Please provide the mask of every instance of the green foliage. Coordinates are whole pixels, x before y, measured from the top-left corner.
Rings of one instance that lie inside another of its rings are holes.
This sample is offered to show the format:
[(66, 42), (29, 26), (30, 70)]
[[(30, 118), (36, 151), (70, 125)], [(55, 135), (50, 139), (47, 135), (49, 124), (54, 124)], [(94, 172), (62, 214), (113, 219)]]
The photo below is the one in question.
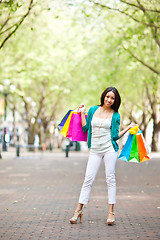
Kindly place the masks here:
[[(151, 116), (151, 107), (147, 97), (147, 90), (146, 86), (150, 86), (149, 91), (156, 105), (158, 106), (160, 97), (158, 90), (160, 86), (159, 75), (156, 71), (160, 70), (159, 47), (159, 12), (150, 11), (150, 9), (159, 9), (159, 1), (151, 1), (147, 2), (140, 0), (143, 7), (148, 10), (144, 12), (141, 5), (137, 7), (124, 3), (125, 1), (117, 1), (116, 5), (108, 1), (103, 1), (103, 4), (93, 4), (92, 1), (48, 1), (39, 1), (23, 24), (10, 40), (0, 53), (1, 64), (0, 69), (1, 80), (8, 78), (18, 87), (16, 92), (18, 99), (24, 102), (28, 99), (30, 119), (38, 114), (41, 118), (49, 121), (61, 118), (68, 109), (73, 109), (77, 108), (79, 104), (84, 103), (87, 109), (92, 105), (96, 105), (100, 103), (100, 96), (103, 90), (109, 86), (114, 86), (118, 88), (122, 97), (122, 105), (120, 110), (125, 120), (130, 121), (132, 116), (140, 125), (142, 121), (142, 114), (136, 114), (142, 112)], [(24, 1), (7, 1), (6, 4), (0, 4), (2, 14), (2, 19), (6, 13), (6, 9), (15, 14), (23, 12)], [(132, 4), (137, 4), (138, 1), (132, 1)], [(21, 106), (20, 111), (24, 110)]]
[(25, 19), (29, 14), (33, 6), (33, 1), (35, 0), (31, 0), (23, 1), (25, 0), (17, 1), (13, 1), (9, 0), (11, 1), (1, 1), (0, 4), (0, 48), (1, 50), (6, 43), (12, 36), (14, 34), (15, 34), (20, 25), (22, 24)]

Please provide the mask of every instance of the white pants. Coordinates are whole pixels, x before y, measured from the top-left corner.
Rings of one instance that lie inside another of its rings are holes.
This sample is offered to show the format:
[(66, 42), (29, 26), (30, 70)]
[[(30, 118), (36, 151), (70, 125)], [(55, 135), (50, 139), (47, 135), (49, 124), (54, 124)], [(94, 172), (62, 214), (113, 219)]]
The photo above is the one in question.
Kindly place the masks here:
[(83, 185), (81, 191), (79, 199), (79, 203), (83, 204), (87, 204), (93, 183), (99, 168), (103, 158), (104, 160), (105, 168), (106, 182), (108, 186), (108, 204), (115, 204), (116, 202), (116, 188), (115, 169), (118, 155), (117, 152), (113, 152), (107, 153), (108, 152), (102, 153), (96, 153), (90, 152), (90, 153), (86, 170), (86, 173)]

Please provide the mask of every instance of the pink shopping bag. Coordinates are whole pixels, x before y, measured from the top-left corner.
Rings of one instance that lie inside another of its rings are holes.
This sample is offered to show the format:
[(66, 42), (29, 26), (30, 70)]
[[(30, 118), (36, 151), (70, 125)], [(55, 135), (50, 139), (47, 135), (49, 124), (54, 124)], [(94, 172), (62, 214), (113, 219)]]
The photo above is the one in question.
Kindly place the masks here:
[[(87, 132), (84, 133), (82, 129), (81, 120), (81, 114), (79, 113), (73, 113), (71, 117), (70, 125), (69, 126), (67, 138), (68, 138), (72, 141), (87, 141)], [(87, 114), (85, 117), (87, 118)]]

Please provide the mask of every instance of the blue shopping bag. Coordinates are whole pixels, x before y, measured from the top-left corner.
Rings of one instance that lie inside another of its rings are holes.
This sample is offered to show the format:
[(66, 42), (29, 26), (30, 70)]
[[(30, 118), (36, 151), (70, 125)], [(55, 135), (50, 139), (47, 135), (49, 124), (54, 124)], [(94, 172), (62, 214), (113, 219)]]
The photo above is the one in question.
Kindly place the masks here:
[(128, 163), (129, 159), (132, 146), (133, 138), (134, 135), (131, 135), (130, 132), (127, 140), (118, 158), (119, 159), (124, 160), (122, 161), (127, 161)]

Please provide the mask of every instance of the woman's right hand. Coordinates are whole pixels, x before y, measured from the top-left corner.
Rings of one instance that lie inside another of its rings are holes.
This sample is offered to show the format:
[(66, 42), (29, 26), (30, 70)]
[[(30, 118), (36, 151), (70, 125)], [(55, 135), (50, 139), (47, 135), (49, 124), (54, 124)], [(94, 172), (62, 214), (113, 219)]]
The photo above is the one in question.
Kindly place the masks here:
[(86, 111), (85, 106), (86, 105), (82, 104), (78, 107), (78, 112), (85, 113)]
[(86, 121), (85, 114), (86, 111), (85, 106), (86, 105), (82, 104), (78, 107), (78, 110), (77, 111), (81, 113), (81, 121), (82, 127), (86, 125)]

